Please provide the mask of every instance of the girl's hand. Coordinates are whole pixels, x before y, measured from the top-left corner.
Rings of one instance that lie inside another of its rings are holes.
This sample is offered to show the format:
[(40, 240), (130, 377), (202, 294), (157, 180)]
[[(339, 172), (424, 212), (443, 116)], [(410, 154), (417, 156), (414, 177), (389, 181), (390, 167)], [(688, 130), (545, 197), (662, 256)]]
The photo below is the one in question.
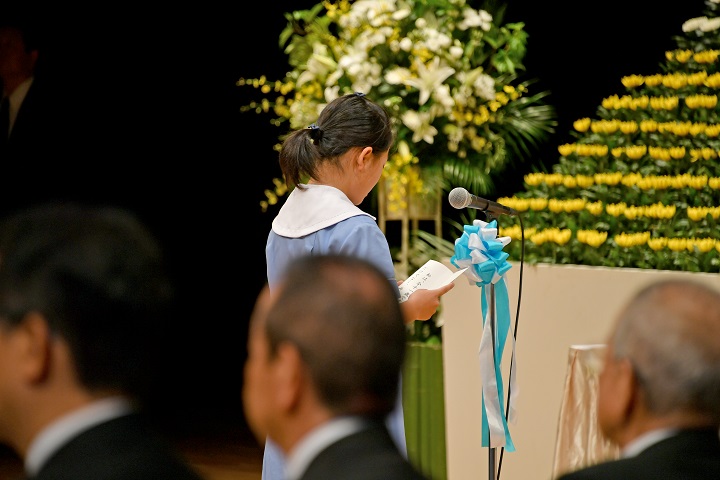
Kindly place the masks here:
[(440, 299), (443, 295), (451, 290), (455, 286), (452, 282), (447, 285), (432, 290), (424, 289), (419, 289), (413, 292), (402, 305), (406, 324), (416, 320), (426, 321), (433, 316), (441, 304)]

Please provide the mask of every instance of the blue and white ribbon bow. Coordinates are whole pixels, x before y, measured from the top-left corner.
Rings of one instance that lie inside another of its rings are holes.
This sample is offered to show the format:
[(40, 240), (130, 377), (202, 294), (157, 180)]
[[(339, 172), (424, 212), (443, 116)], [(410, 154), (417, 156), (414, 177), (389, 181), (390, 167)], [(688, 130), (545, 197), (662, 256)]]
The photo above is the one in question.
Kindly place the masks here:
[[(508, 420), (513, 423), (516, 415), (515, 408), (515, 401), (517, 397), (515, 349), (514, 337), (510, 332), (510, 312), (505, 274), (512, 266), (507, 262), (508, 254), (502, 250), (511, 241), (510, 237), (497, 237), (497, 221), (485, 222), (481, 220), (474, 220), (473, 225), (465, 225), (463, 235), (455, 241), (455, 254), (449, 261), (458, 268), (469, 267), (464, 273), (470, 281), (481, 288), (481, 305), (483, 321), (483, 333), (479, 349), (480, 372), (482, 379), (482, 446), (503, 447), (509, 452), (516, 451), (508, 429)], [(511, 343), (512, 353), (509, 377), (509, 392), (510, 396), (507, 419), (504, 413), (503, 401), (504, 397), (502, 371), (501, 367), (504, 350), (508, 339)], [(495, 316), (495, 328), (490, 317), (493, 312), (487, 307), (494, 304)], [(494, 300), (491, 296), (494, 290)]]

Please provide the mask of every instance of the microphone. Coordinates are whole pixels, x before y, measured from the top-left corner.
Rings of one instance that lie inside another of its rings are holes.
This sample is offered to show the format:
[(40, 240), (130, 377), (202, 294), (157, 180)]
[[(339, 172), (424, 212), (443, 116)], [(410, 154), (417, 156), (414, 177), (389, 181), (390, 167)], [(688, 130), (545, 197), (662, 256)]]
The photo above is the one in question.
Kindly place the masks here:
[(455, 209), (472, 208), (491, 213), (496, 215), (503, 214), (512, 216), (517, 215), (517, 211), (509, 207), (503, 205), (471, 194), (465, 189), (461, 187), (456, 187), (448, 194), (449, 202)]

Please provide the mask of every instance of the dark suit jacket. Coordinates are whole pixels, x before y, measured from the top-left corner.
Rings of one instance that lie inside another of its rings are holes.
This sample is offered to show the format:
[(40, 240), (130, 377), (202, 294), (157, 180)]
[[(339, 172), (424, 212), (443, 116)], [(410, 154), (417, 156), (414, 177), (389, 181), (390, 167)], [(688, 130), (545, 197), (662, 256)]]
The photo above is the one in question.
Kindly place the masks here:
[[(56, 151), (57, 144), (60, 137), (59, 107), (48, 86), (44, 84), (43, 79), (37, 78), (30, 87), (20, 107), (10, 136), (0, 151), (0, 160), (11, 162), (32, 162), (32, 168), (36, 168), (42, 160), (47, 162), (53, 155), (48, 153)], [(4, 167), (12, 167), (15, 165), (6, 163)], [(71, 124), (69, 117), (65, 123)], [(49, 162), (50, 163), (57, 162), (57, 159)]]
[(82, 433), (65, 445), (52, 456), (32, 480), (202, 480), (201, 476), (189, 467), (172, 449), (163, 437), (153, 432), (138, 414), (131, 414), (100, 424)]
[(642, 480), (697, 480), (720, 479), (720, 444), (719, 433), (717, 429), (685, 430), (676, 435), (661, 441), (649, 447), (636, 456), (597, 464), (559, 477), (559, 480), (621, 480), (625, 479)]
[(329, 480), (333, 479), (352, 480), (429, 480), (415, 469), (399, 451), (383, 423), (378, 423), (371, 427), (339, 440), (322, 451), (318, 455), (310, 464), (300, 480)]

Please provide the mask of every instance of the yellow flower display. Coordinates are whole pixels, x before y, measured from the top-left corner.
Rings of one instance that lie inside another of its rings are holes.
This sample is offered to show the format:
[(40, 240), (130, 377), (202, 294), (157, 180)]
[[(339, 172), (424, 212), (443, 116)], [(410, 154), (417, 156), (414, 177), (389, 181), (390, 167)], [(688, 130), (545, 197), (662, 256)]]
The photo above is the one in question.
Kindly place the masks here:
[(666, 53), (657, 73), (649, 75), (628, 74), (620, 79), (618, 92), (603, 99), (594, 116), (575, 120), (572, 133), (575, 141), (558, 146), (560, 157), (550, 173), (533, 172), (525, 177), (525, 190), (502, 200), (518, 211), (518, 216), (503, 219), (503, 231), (512, 232), (514, 238), (522, 237), (521, 225), (525, 230), (526, 243), (512, 242), (506, 247), (511, 259), (538, 262), (710, 272), (720, 272), (720, 114), (717, 98), (720, 81), (720, 1), (706, 1), (706, 15), (682, 23), (683, 34), (675, 37), (677, 48)]

